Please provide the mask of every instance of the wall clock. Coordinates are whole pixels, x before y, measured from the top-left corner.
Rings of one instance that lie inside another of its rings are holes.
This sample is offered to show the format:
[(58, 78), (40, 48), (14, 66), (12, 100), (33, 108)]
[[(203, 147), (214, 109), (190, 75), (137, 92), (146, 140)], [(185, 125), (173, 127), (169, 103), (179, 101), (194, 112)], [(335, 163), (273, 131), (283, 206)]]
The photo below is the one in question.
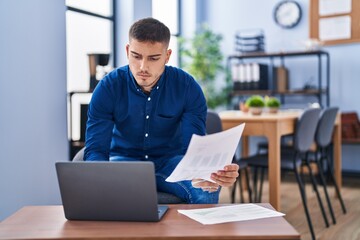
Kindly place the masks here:
[(295, 1), (291, 0), (285, 0), (287, 1), (282, 1), (275, 6), (274, 11), (274, 19), (277, 24), (283, 28), (292, 28), (294, 27), (300, 22), (302, 13), (300, 5)]

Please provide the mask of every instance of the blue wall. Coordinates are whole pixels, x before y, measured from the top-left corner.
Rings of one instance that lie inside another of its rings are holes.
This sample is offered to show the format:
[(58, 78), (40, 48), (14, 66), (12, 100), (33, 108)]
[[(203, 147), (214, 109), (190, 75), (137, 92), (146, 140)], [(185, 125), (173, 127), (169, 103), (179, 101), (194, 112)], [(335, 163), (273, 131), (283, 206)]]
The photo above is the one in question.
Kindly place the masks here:
[[(230, 55), (234, 53), (234, 39), (236, 31), (244, 29), (263, 29), (265, 33), (265, 37), (266, 51), (271, 52), (303, 50), (302, 42), (309, 38), (309, 18), (308, 14), (309, 6), (309, 0), (298, 0), (303, 10), (303, 14), (300, 24), (294, 28), (286, 30), (281, 28), (276, 25), (273, 19), (273, 8), (280, 0), (229, 0), (225, 1), (217, 0), (208, 0), (202, 11), (207, 12), (205, 22), (206, 20), (214, 31), (223, 35), (224, 39), (222, 44), (222, 48), (225, 56)], [(331, 77), (330, 92), (330, 105), (340, 107), (341, 111), (356, 111), (360, 115), (360, 107), (358, 97), (360, 86), (359, 75), (360, 77), (360, 59), (357, 54), (360, 53), (360, 43), (354, 44), (341, 44), (333, 46), (326, 46), (322, 48), (329, 52), (331, 61), (330, 72)], [(310, 59), (293, 59), (285, 63), (290, 70), (290, 78), (291, 84), (301, 87), (304, 82), (316, 77), (316, 67)], [(343, 145), (343, 169), (351, 171), (355, 170), (360, 172), (360, 161), (355, 157), (360, 155), (360, 145)]]
[(39, 0), (28, 1), (20, 0), (0, 0), (0, 7), (0, 221), (25, 205), (54, 204), (61, 204), (54, 166), (55, 161), (66, 160), (68, 156), (66, 117), (66, 86), (65, 5), (64, 0), (57, 1)]

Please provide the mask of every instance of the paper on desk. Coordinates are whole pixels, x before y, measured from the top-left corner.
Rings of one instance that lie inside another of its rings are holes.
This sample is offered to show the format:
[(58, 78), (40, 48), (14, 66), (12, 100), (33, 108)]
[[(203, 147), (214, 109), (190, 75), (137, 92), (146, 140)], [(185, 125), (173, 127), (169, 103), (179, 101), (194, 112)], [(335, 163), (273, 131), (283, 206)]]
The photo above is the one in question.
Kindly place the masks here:
[(243, 124), (221, 132), (203, 136), (193, 135), (186, 153), (183, 158), (166, 181), (170, 182), (174, 182), (186, 180), (190, 180), (198, 178), (214, 182), (210, 178), (211, 173), (221, 170), (227, 165), (231, 164), (233, 156), (241, 137), (245, 124)]
[(237, 205), (226, 206), (218, 207), (208, 208), (185, 210), (178, 210), (178, 212), (185, 215), (190, 218), (203, 224), (215, 224), (229, 222), (241, 221), (259, 219), (263, 218), (276, 217), (284, 216), (285, 214), (254, 204), (239, 204)]

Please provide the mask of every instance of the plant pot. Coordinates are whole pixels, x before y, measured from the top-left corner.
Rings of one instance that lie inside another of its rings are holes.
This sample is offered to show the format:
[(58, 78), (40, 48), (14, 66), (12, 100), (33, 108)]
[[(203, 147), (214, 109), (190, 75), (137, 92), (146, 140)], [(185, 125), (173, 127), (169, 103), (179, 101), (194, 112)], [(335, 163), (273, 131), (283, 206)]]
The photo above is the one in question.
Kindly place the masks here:
[(263, 108), (261, 107), (250, 107), (250, 109), (249, 109), (251, 113), (251, 114), (256, 115), (261, 115), (261, 114), (263, 110)]
[(270, 113), (274, 114), (278, 112), (279, 108), (277, 107), (269, 107), (268, 109), (269, 113)]

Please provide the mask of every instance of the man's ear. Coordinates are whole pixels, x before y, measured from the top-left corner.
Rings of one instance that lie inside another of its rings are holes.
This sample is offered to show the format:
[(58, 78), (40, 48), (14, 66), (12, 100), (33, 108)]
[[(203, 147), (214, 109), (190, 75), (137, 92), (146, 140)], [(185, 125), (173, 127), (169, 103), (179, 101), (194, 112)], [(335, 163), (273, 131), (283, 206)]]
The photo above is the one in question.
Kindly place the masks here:
[(171, 49), (168, 49), (166, 55), (166, 62), (167, 64), (169, 60), (171, 55), (172, 51)]
[(126, 44), (126, 50), (127, 58), (129, 58), (129, 44)]

